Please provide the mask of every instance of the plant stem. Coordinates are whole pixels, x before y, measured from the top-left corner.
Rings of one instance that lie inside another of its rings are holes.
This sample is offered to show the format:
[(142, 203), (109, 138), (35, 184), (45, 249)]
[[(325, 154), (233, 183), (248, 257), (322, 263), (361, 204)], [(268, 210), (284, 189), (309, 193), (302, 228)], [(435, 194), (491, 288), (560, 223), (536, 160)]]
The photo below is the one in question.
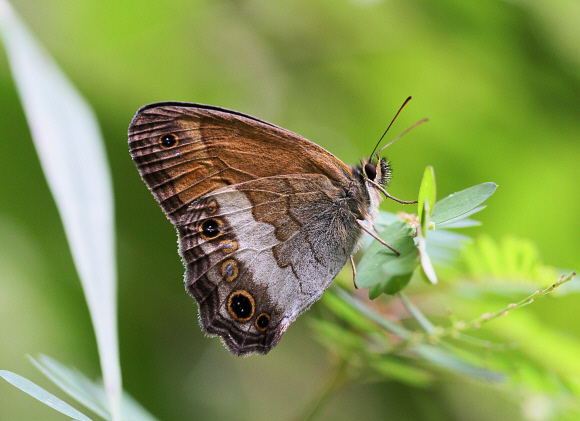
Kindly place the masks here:
[(398, 295), (401, 301), (407, 310), (417, 321), (427, 334), (434, 333), (435, 327), (419, 309), (419, 308), (415, 306), (403, 292), (399, 292)]
[(438, 338), (454, 335), (458, 332), (467, 330), (473, 328), (479, 328), (482, 324), (506, 315), (511, 311), (522, 307), (532, 303), (536, 297), (544, 296), (550, 293), (558, 287), (572, 279), (576, 274), (575, 270), (569, 274), (561, 276), (557, 281), (545, 289), (539, 289), (527, 297), (516, 303), (512, 303), (502, 309), (492, 313), (486, 312), (479, 317), (468, 322), (459, 321), (454, 323), (452, 326), (442, 329), (438, 335)]

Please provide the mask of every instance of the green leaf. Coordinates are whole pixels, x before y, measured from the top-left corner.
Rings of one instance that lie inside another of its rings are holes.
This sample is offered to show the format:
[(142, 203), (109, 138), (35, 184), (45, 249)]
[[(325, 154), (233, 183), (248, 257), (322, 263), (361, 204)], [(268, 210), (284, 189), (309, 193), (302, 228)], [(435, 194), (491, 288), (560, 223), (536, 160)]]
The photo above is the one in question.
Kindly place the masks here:
[[(480, 206), (478, 206), (470, 211), (455, 218), (453, 218), (437, 224), (437, 228), (451, 228), (469, 226), (478, 225), (482, 224), (478, 221), (468, 219), (468, 217), (486, 208), (485, 204)], [(465, 221), (471, 221), (466, 224)]]
[[(400, 252), (402, 254), (397, 257), (393, 257), (387, 255), (380, 267), (383, 273), (391, 275), (402, 275), (410, 273), (415, 269), (417, 262), (417, 257), (418, 251), (415, 245), (413, 237), (409, 235), (396, 239), (393, 243)], [(381, 251), (377, 255), (384, 255)]]
[(0, 370), (0, 376), (13, 385), (41, 402), (49, 406), (67, 416), (75, 420), (82, 421), (90, 421), (92, 420), (76, 409), (29, 380), (21, 376), (6, 370)]
[[(382, 244), (375, 240), (371, 244), (366, 250), (357, 267), (357, 277), (356, 281), (357, 285), (361, 286), (360, 282), (366, 266), (374, 264), (383, 264), (385, 257), (396, 257), (396, 254)], [(388, 225), (379, 233), (379, 237), (389, 244), (394, 246), (393, 242), (400, 238), (411, 235), (412, 230), (405, 222), (398, 220), (397, 221)], [(374, 267), (370, 267), (371, 271), (377, 269)], [(378, 258), (380, 259), (378, 261), (374, 260)], [(369, 286), (373, 283), (366, 285)]]
[[(375, 310), (370, 308), (365, 302), (351, 295), (347, 292), (339, 288), (332, 288), (334, 293), (348, 304), (384, 329), (396, 335), (402, 339), (409, 339), (413, 333), (404, 327), (386, 318)], [(370, 290), (372, 291), (377, 285)]]
[(398, 291), (400, 287), (406, 285), (418, 262), (418, 251), (415, 245), (412, 235), (412, 230), (405, 222), (399, 221), (387, 226), (385, 230), (379, 236), (402, 254), (398, 257), (389, 249), (378, 242), (374, 242), (369, 248), (358, 265), (357, 272), (356, 282), (359, 287), (372, 287), (378, 284), (382, 285), (379, 289), (375, 288), (371, 291), (371, 296), (375, 296), (379, 291)]
[(346, 356), (352, 354), (353, 351), (363, 351), (366, 347), (366, 342), (363, 338), (350, 330), (327, 320), (321, 319), (311, 319), (309, 323), (312, 328), (316, 331), (315, 339), (325, 346), (331, 349), (337, 354)]
[(381, 290), (383, 293), (392, 295), (402, 290), (409, 282), (412, 276), (412, 272), (406, 274), (389, 276), (386, 281), (380, 284), (381, 286)]
[(377, 298), (383, 293), (381, 284), (376, 284), (369, 289), (369, 299), (372, 300), (376, 299)]
[[(437, 229), (428, 231), (429, 240), (426, 248), (433, 263), (447, 266), (451, 265), (460, 249), (462, 249), (466, 242), (471, 241), (469, 237), (447, 229), (448, 228), (460, 228), (470, 226), (479, 225), (479, 222), (463, 217), (463, 219), (456, 219), (437, 225)], [(382, 231), (391, 224), (399, 220), (396, 214), (384, 211), (380, 211), (375, 221), (377, 228)], [(371, 243), (372, 237), (366, 235), (364, 243), (368, 243), (367, 250)], [(479, 207), (475, 209), (480, 209), (484, 207)]]
[(427, 166), (425, 169), (419, 192), (418, 203), (418, 217), (420, 221), (423, 232), (423, 236), (426, 237), (427, 233), (426, 232), (436, 200), (436, 188), (435, 177), (433, 167)]
[(459, 217), (466, 214), (476, 208), (484, 202), (495, 192), (497, 185), (492, 182), (486, 182), (463, 190), (450, 195), (435, 204), (431, 220), (437, 224)]
[(437, 283), (437, 277), (429, 256), (427, 252), (427, 245), (426, 241), (428, 228), (434, 208), (436, 199), (436, 188), (435, 177), (433, 167), (427, 166), (425, 170), (419, 193), (418, 204), (418, 215), (421, 229), (417, 233), (417, 247), (419, 255), (422, 273), (427, 280), (433, 284)]
[[(469, 220), (464, 214), (461, 218), (453, 219), (442, 223), (437, 226), (438, 230), (440, 228), (454, 229), (472, 227), (475, 226), (480, 226), (481, 222), (476, 220), (470, 219)], [(485, 208), (485, 206), (481, 206), (475, 209), (477, 210), (481, 210)]]
[(325, 293), (322, 297), (321, 301), (338, 317), (356, 329), (365, 332), (369, 332), (376, 331), (376, 324), (370, 321), (350, 305), (333, 293)]
[(482, 367), (476, 366), (457, 356), (439, 347), (431, 346), (433, 345), (420, 344), (414, 349), (417, 354), (433, 364), (437, 366), (457, 373), (463, 375), (476, 378), (483, 380), (497, 382), (504, 381), (505, 377), (504, 373), (499, 372), (486, 369)]

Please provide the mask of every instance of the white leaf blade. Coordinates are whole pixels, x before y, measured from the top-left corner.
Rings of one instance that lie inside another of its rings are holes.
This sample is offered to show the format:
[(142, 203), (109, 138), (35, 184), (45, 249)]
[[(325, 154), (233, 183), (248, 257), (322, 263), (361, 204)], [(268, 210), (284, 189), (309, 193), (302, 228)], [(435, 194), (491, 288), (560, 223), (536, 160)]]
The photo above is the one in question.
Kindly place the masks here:
[(4, 370), (0, 370), (0, 376), (19, 389), (45, 404), (62, 413), (67, 416), (79, 421), (90, 421), (92, 420), (65, 402), (53, 395), (34, 383), (23, 377), (9, 371)]
[(120, 411), (121, 382), (116, 321), (116, 269), (114, 239), (112, 186), (100, 132), (93, 112), (51, 58), (34, 39), (12, 9), (8, 1), (0, 0), (0, 33), (4, 42), (13, 77), (19, 93), (41, 164), (61, 217), (77, 270), (83, 286), (95, 330), (103, 374), (114, 419), (119, 419)]
[[(68, 367), (53, 359), (45, 355), (39, 355), (37, 359), (29, 357), (33, 364), (66, 393), (77, 401), (103, 418), (109, 421), (110, 415), (108, 411), (105, 393), (103, 386), (100, 382), (95, 382), (88, 378), (82, 373), (74, 368)], [(125, 421), (158, 421), (154, 416), (149, 413), (128, 393), (124, 392), (122, 398), (122, 419)]]
[(90, 410), (106, 420), (110, 420), (111, 418), (104, 395), (104, 391), (97, 390), (92, 381), (87, 378), (81, 373), (73, 369), (67, 367), (61, 364), (57, 361), (45, 355), (41, 355), (36, 359), (29, 356), (29, 360), (46, 376), (56, 385), (67, 394)]

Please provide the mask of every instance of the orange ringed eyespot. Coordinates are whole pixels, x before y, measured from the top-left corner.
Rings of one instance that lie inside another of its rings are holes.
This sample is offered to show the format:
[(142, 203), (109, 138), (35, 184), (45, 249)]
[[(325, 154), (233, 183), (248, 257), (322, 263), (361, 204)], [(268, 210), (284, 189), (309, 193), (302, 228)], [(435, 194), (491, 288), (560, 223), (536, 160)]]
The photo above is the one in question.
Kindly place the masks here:
[(254, 313), (255, 306), (255, 302), (251, 294), (244, 290), (236, 290), (230, 294), (227, 305), (227, 309), (230, 314), (236, 321), (241, 322), (245, 322), (249, 321), (252, 317)]

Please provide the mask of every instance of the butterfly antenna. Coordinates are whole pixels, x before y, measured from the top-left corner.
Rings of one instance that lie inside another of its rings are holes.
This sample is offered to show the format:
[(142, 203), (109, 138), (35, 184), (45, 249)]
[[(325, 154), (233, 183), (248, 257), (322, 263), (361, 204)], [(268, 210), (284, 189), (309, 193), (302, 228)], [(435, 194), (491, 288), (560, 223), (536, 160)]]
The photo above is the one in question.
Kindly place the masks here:
[(389, 146), (397, 141), (407, 133), (414, 128), (420, 125), (429, 121), (428, 118), (424, 118), (411, 126), (403, 132), (398, 136), (396, 137), (387, 144), (380, 149), (378, 153), (379, 153), (380, 156), (380, 152)]
[(380, 138), (375, 147), (370, 155), (371, 158), (383, 139), (394, 122), (398, 116), (401, 111), (405, 106), (411, 99), (413, 97), (409, 96), (404, 102), (401, 106), (397, 113), (395, 115), (392, 120), (383, 134)]

